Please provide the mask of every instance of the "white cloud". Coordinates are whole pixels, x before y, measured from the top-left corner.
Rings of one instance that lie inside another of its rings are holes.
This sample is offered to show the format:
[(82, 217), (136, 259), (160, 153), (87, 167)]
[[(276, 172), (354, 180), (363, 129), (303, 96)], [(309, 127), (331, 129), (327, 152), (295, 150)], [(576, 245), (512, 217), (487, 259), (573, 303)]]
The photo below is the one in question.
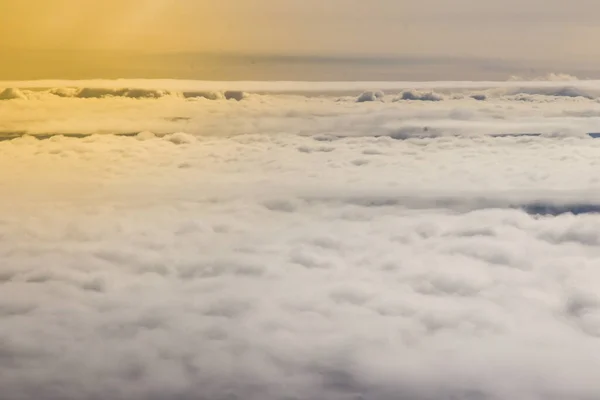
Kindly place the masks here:
[(420, 101), (442, 101), (443, 97), (437, 93), (431, 92), (421, 92), (414, 90), (407, 90), (402, 93), (396, 100), (397, 101), (403, 100)]
[(367, 102), (378, 101), (383, 99), (385, 95), (383, 92), (379, 91), (365, 91), (357, 98), (357, 102), (361, 103), (362, 102)]
[[(594, 100), (569, 98), (524, 102), (498, 96), (482, 102), (448, 96), (444, 102), (356, 102), (356, 96), (251, 95), (239, 102), (170, 96), (157, 99), (105, 98), (64, 98), (38, 93), (27, 101), (2, 102), (2, 131), (145, 132), (133, 137), (95, 135), (79, 139), (59, 137), (43, 140), (26, 137), (0, 143), (0, 387), (6, 400), (43, 398), (210, 399), (329, 399), (464, 398), (498, 399), (595, 398), (600, 394), (600, 362), (594, 355), (600, 333), (597, 265), (600, 216), (560, 212), (597, 209), (599, 141), (576, 135), (597, 125)], [(438, 138), (395, 140), (392, 133), (411, 128), (437, 133)], [(542, 137), (489, 137), (482, 133), (534, 131), (549, 133)], [(557, 216), (535, 216), (545, 208)], [(570, 132), (572, 136), (552, 136), (552, 132)]]

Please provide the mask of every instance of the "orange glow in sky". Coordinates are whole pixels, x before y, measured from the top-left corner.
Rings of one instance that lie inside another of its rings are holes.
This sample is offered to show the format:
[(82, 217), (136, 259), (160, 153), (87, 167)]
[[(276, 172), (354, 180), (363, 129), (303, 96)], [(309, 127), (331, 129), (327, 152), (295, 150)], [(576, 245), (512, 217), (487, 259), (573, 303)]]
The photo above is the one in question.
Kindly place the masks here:
[[(588, 0), (569, 2), (562, 0), (452, 0), (240, 0), (0, 0), (0, 56), (4, 57), (0, 70), (3, 78), (17, 76), (13, 72), (28, 68), (33, 72), (20, 75), (70, 77), (79, 75), (66, 70), (81, 71), (80, 63), (86, 63), (87, 76), (95, 75), (93, 59), (99, 50), (114, 52), (104, 61), (102, 72), (112, 65), (127, 66), (133, 63), (114, 51), (122, 51), (128, 58), (146, 53), (224, 53), (347, 56), (415, 56), (502, 59), (517, 60), (532, 68), (535, 62), (559, 71), (569, 62), (575, 65), (600, 61), (600, 49), (589, 40), (600, 32), (595, 19), (600, 12), (600, 2)], [(60, 67), (60, 74), (39, 74), (54, 65)], [(192, 61), (172, 61), (180, 68), (191, 68)], [(11, 52), (20, 52), (11, 65)], [(75, 52), (87, 52), (84, 56), (71, 54)], [(135, 63), (147, 62), (138, 58)], [(36, 53), (23, 56), (23, 52)]]

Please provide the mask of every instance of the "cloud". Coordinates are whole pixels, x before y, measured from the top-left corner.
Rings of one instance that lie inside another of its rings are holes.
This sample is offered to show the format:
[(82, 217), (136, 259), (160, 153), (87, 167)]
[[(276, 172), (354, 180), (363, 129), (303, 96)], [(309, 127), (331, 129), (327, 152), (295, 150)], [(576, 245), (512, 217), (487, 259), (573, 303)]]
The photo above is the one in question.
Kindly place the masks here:
[(569, 74), (559, 73), (549, 73), (549, 74), (542, 76), (535, 77), (531, 79), (527, 79), (520, 76), (511, 76), (508, 81), (528, 81), (526, 80), (535, 81), (541, 81), (560, 82), (577, 81), (580, 79), (577, 77)]
[[(359, 93), (352, 93), (352, 83), (346, 91), (327, 92), (335, 83), (323, 83), (324, 91), (312, 92), (309, 86), (304, 93), (292, 83), (281, 82), (282, 90), (294, 90), (290, 92), (230, 92), (227, 97), (243, 99), (239, 102), (226, 101), (225, 90), (181, 90), (172, 82), (163, 89), (144, 87), (136, 88), (134, 81), (123, 81), (121, 88), (111, 88), (109, 81), (98, 81), (95, 88), (78, 88), (75, 82), (65, 83), (64, 87), (52, 89), (34, 88), (19, 90), (29, 101), (3, 101), (4, 116), (0, 121), (0, 131), (3, 135), (38, 134), (44, 135), (53, 134), (81, 135), (101, 133), (135, 134), (146, 131), (161, 135), (183, 132), (197, 136), (233, 136), (243, 134), (275, 134), (286, 132), (318, 137), (363, 136), (388, 136), (400, 139), (440, 136), (467, 136), (527, 133), (566, 137), (580, 137), (597, 130), (596, 83), (580, 81), (568, 88), (561, 82), (510, 83), (500, 82), (488, 88), (478, 88), (468, 83), (440, 83), (439, 88), (387, 91), (387, 102), (356, 102)], [(424, 106), (418, 101), (392, 101), (407, 94), (411, 98), (424, 100), (443, 99)], [(478, 103), (471, 96), (487, 99)], [(188, 84), (193, 89), (204, 84)], [(374, 99), (378, 92), (372, 91)]]
[(225, 91), (224, 94), (225, 99), (230, 100), (235, 100), (240, 101), (247, 97), (247, 94), (242, 91), (236, 91), (228, 90), (230, 91)]
[(535, 95), (547, 96), (560, 97), (580, 97), (589, 99), (593, 99), (595, 97), (581, 89), (575, 87), (567, 86), (563, 87), (534, 88), (520, 88), (516, 89), (510, 94), (515, 95), (520, 95), (524, 94)]
[(367, 91), (363, 93), (357, 98), (357, 102), (362, 103), (360, 102), (365, 102), (378, 101), (383, 100), (384, 96), (384, 93), (380, 91)]
[(6, 88), (0, 92), (0, 100), (20, 100), (27, 99), (27, 98), (24, 93), (20, 90), (15, 88)]
[[(77, 97), (79, 93), (84, 93), (84, 94), (88, 93), (91, 95), (88, 90), (84, 89), (80, 89), (65, 87), (55, 88), (49, 90), (48, 93), (60, 97), (66, 98), (73, 97)], [(105, 94), (115, 93), (115, 91), (104, 91), (104, 95)], [(86, 96), (81, 96), (84, 97)], [(103, 96), (98, 96), (101, 97)]]
[(87, 87), (80, 88), (68, 87), (58, 87), (51, 89), (44, 89), (36, 91), (26, 90), (21, 90), (14, 88), (8, 88), (0, 93), (0, 100), (26, 99), (29, 98), (39, 98), (45, 94), (49, 94), (60, 97), (65, 98), (98, 99), (118, 97), (137, 99), (157, 99), (170, 96), (189, 98), (203, 98), (211, 100), (219, 100), (223, 99), (240, 101), (248, 97), (248, 94), (242, 91), (230, 90), (224, 92), (218, 91), (185, 91), (181, 92), (157, 89), (137, 88), (121, 88)]
[(224, 98), (224, 94), (222, 92), (216, 91), (193, 91), (191, 92), (183, 92), (182, 94), (184, 98), (205, 98), (209, 100), (219, 100)]
[(63, 81), (59, 80), (16, 81), (0, 81), (0, 87), (28, 88), (22, 92), (38, 98), (40, 93), (48, 93), (63, 97), (101, 98), (108, 97), (154, 98), (169, 97), (203, 98), (218, 100), (223, 98), (239, 100), (247, 98), (249, 94), (282, 93), (332, 95), (341, 93), (351, 96), (358, 96), (362, 93), (388, 93), (420, 99), (445, 98), (447, 93), (454, 97), (462, 94), (481, 95), (500, 98), (507, 95), (528, 94), (552, 97), (572, 97), (581, 96), (593, 99), (600, 97), (600, 81), (588, 80), (580, 80), (573, 76), (562, 74), (549, 74), (548, 76), (532, 79), (514, 78), (504, 82), (474, 81), (458, 82), (454, 81), (416, 82), (295, 82), (225, 81), (156, 80), (136, 79)]
[(442, 96), (436, 93), (432, 92), (421, 92), (413, 90), (404, 91), (396, 100), (397, 101), (401, 100), (424, 101), (439, 101), (444, 100)]
[[(178, 133), (169, 134), (164, 137), (167, 140), (175, 144), (188, 144), (192, 143), (196, 140), (194, 136), (181, 132), (176, 132)], [(137, 135), (139, 136), (137, 137), (143, 138), (146, 136)]]
[[(98, 88), (83, 88), (72, 94), (76, 97), (81, 98), (93, 98), (116, 97), (124, 97), (137, 99), (144, 98), (160, 98), (170, 94), (168, 91), (161, 90), (143, 89), (139, 88), (135, 89), (130, 89), (126, 88), (122, 89)], [(62, 97), (67, 97), (68, 92), (60, 91), (60, 88), (50, 91), (54, 94), (57, 94)]]
[[(446, 95), (444, 102), (356, 102), (356, 95), (254, 94), (239, 102), (175, 96), (135, 99), (115, 96), (90, 99), (35, 93), (28, 101), (4, 101), (0, 123), (4, 131), (142, 132), (131, 136), (96, 134), (78, 139), (56, 136), (41, 141), (30, 136), (0, 142), (0, 318), (0, 385), (3, 399), (197, 399), (333, 399), (596, 398), (600, 392), (600, 363), (594, 355), (600, 333), (597, 262), (599, 214), (597, 166), (600, 141), (576, 134), (597, 125), (594, 100), (566, 98), (527, 102), (495, 97), (483, 102)], [(491, 137), (487, 132), (525, 132), (533, 130), (548, 133), (538, 137)], [(420, 137), (425, 126), (432, 137)]]

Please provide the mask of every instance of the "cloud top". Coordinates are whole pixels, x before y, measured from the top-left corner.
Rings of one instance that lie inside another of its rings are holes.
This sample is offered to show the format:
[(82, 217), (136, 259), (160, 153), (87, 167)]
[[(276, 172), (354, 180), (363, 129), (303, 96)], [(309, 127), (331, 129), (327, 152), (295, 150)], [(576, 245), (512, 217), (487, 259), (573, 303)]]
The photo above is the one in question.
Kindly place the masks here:
[[(0, 141), (0, 386), (3, 399), (198, 399), (376, 399), (589, 399), (599, 397), (597, 342), (600, 335), (597, 260), (600, 243), (597, 164), (600, 142), (582, 134), (598, 127), (597, 101), (589, 98), (522, 94), (527, 102), (502, 92), (515, 87), (497, 85), (489, 89), (435, 87), (418, 89), (443, 95), (444, 101), (390, 101), (408, 89), (387, 92), (382, 101), (357, 102), (358, 93), (253, 93), (236, 102), (239, 92), (213, 99), (200, 87), (187, 87), (190, 96), (178, 95), (172, 86), (164, 96), (155, 98), (155, 92), (119, 92), (134, 85), (87, 92), (93, 97), (80, 99), (78, 85), (18, 89), (28, 98), (2, 101), (0, 129), (18, 138)], [(486, 94), (485, 102), (470, 98), (473, 93)], [(44, 139), (29, 135), (45, 131)]]

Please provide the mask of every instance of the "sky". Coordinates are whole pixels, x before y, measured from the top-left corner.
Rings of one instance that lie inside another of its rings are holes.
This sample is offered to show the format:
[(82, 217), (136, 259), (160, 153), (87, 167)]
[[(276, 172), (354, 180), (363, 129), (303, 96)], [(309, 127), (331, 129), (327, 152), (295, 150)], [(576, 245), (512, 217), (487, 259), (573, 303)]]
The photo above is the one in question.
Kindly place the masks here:
[(222, 53), (348, 56), (458, 57), (472, 59), (500, 59), (562, 67), (600, 61), (600, 50), (588, 39), (599, 34), (594, 18), (600, 10), (600, 3), (588, 0), (513, 0), (499, 1), (457, 0), (450, 2), (446, 0), (284, 0), (62, 0), (0, 0), (0, 51), (7, 53), (21, 52), (36, 53), (45, 52), (43, 64), (60, 61), (67, 52), (123, 51), (135, 55), (146, 53), (160, 54), (177, 52), (196, 53)]

